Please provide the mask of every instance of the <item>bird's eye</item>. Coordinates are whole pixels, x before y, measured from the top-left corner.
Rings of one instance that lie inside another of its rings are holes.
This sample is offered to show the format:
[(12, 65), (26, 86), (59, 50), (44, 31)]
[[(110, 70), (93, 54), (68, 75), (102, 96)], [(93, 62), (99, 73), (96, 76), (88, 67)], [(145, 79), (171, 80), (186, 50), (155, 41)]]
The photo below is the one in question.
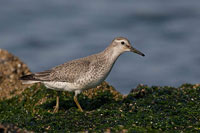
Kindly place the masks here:
[(120, 43), (123, 45), (126, 43), (123, 41)]

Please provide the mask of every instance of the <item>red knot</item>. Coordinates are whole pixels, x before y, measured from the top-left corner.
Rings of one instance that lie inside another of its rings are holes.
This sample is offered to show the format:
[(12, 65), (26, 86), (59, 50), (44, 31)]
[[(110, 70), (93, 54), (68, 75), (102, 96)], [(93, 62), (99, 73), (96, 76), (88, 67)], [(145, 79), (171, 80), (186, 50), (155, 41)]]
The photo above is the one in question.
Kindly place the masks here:
[[(120, 55), (125, 52), (133, 52), (138, 54), (142, 56), (146, 56), (144, 54), (131, 46), (131, 44), (128, 39), (127, 39), (123, 37), (116, 37), (106, 49), (99, 53), (78, 59), (70, 61), (45, 71), (23, 76), (21, 79), (24, 84), (28, 84), (37, 83), (39, 82), (44, 84), (47, 88), (59, 91), (71, 91), (75, 92), (74, 98), (74, 102), (75, 102), (79, 110), (83, 112), (83, 110), (80, 105), (77, 99), (77, 95), (81, 93), (83, 90), (96, 87), (97, 86), (103, 81), (104, 81), (110, 72), (115, 62)], [(54, 108), (54, 112), (57, 112), (59, 108), (59, 98), (57, 95), (55, 110)]]

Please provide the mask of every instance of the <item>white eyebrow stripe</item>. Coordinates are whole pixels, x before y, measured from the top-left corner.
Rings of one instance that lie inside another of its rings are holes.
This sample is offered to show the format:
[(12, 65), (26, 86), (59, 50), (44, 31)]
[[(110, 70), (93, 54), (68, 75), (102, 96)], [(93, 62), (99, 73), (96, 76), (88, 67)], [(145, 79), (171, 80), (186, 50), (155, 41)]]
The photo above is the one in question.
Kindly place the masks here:
[(117, 40), (118, 39), (114, 40), (117, 42), (122, 42), (123, 40), (126, 44), (127, 42), (127, 41), (123, 39)]

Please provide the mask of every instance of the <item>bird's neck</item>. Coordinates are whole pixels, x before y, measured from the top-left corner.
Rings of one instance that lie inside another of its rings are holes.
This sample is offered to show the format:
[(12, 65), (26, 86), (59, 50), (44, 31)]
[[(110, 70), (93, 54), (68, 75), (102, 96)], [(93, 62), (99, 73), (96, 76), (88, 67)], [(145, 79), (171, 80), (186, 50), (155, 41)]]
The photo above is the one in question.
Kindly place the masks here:
[(114, 63), (121, 54), (121, 52), (116, 50), (115, 48), (109, 48), (109, 47), (105, 49), (102, 53), (105, 57), (103, 58), (106, 58), (109, 63)]

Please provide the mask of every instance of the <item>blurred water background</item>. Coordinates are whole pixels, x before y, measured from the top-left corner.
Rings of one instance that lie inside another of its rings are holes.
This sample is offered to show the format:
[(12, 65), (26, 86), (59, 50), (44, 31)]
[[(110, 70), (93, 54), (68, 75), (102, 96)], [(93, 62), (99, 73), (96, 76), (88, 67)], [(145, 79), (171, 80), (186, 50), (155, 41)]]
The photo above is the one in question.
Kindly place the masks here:
[(82, 1), (68, 0), (18, 0), (14, 1), (8, 0), (2, 0), (0, 3), (0, 47), (7, 50), (20, 58), (28, 65), (32, 72), (42, 71), (63, 63), (70, 60), (96, 53), (102, 51), (111, 42), (114, 37), (121, 36), (127, 37), (131, 41), (133, 46), (146, 54), (146, 58), (138, 55), (130, 53), (126, 53), (120, 56), (109, 76), (106, 80), (119, 91), (125, 94), (135, 87), (139, 84), (156, 85), (179, 86), (183, 83), (200, 83), (200, 5), (200, 1), (196, 0), (170, 0), (166, 1), (156, 0), (128, 0), (124, 1), (120, 0), (103, 0), (99, 1), (87, 0)]

